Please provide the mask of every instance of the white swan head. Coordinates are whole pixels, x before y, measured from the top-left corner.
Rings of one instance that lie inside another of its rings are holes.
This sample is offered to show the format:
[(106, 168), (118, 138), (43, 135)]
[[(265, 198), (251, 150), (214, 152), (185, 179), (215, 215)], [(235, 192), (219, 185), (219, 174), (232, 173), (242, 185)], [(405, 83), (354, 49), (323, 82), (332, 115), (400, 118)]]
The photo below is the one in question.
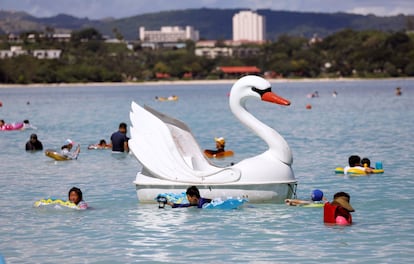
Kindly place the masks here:
[(290, 105), (290, 101), (279, 96), (271, 91), (271, 84), (266, 80), (261, 77), (252, 75), (241, 77), (233, 86), (230, 93), (229, 103), (231, 110), (236, 117), (246, 126), (249, 128), (266, 142), (269, 147), (269, 154), (286, 164), (291, 164), (293, 159), (291, 151), (287, 143), (281, 135), (273, 129), (261, 122), (246, 110), (246, 101), (249, 99), (255, 99), (278, 104), (284, 106)]
[(272, 92), (271, 88), (271, 84), (266, 80), (261, 77), (253, 75), (249, 75), (241, 78), (234, 84), (231, 90), (230, 97), (230, 107), (237, 107), (239, 105), (245, 106), (246, 99), (253, 98), (265, 101), (282, 105), (290, 105), (290, 101), (287, 100), (279, 96)]

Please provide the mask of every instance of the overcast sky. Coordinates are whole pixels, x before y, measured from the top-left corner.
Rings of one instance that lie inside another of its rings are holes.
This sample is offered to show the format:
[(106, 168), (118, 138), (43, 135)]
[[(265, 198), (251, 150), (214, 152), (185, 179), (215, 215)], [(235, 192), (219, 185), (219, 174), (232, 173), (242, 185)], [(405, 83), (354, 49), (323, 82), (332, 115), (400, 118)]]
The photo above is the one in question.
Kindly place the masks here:
[(414, 15), (414, 0), (310, 0), (287, 0), (283, 1), (277, 0), (0, 0), (0, 9), (5, 10), (24, 11), (36, 17), (48, 17), (63, 13), (75, 16), (81, 18), (87, 17), (91, 19), (97, 19), (109, 17), (122, 18), (147, 13), (162, 11), (189, 9), (206, 7), (207, 8), (219, 8), (223, 9), (232, 8), (266, 9), (290, 11), (331, 13), (342, 12), (360, 14), (374, 14), (380, 16), (389, 16), (401, 14), (410, 15)]

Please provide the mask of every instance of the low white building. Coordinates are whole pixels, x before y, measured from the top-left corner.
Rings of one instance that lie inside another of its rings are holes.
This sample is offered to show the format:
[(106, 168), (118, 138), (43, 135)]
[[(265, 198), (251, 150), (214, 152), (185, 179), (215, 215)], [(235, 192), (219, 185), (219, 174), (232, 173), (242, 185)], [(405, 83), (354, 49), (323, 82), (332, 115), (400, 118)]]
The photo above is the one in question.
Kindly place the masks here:
[(261, 48), (257, 47), (243, 46), (241, 41), (236, 41), (228, 40), (217, 42), (219, 41), (207, 40), (202, 41), (198, 41), (196, 44), (195, 53), (196, 56), (199, 56), (213, 59), (217, 57), (237, 57), (242, 58), (249, 57), (258, 56)]
[(1, 59), (8, 58), (16, 57), (22, 55), (26, 55), (29, 53), (25, 50), (23, 50), (21, 46), (11, 46), (9, 50), (0, 50), (0, 57)]
[(47, 50), (33, 50), (32, 53), (33, 57), (34, 57), (38, 59), (59, 59), (61, 55), (62, 51), (63, 50), (53, 49), (49, 49)]
[(38, 59), (59, 59), (61, 56), (62, 50), (56, 49), (44, 49), (33, 50), (29, 52), (28, 50), (24, 50), (21, 46), (12, 46), (11, 45), (10, 50), (0, 50), (0, 59), (12, 58), (15, 57), (23, 55), (30, 55)]
[(195, 55), (197, 56), (209, 58), (213, 59), (217, 57), (231, 57), (233, 54), (233, 48), (229, 47), (199, 47), (195, 49)]
[(52, 36), (53, 39), (58, 41), (61, 42), (69, 42), (71, 38), (71, 33), (54, 33)]
[(153, 42), (157, 43), (170, 42), (175, 42), (188, 40), (197, 41), (199, 40), (199, 32), (192, 27), (191, 26), (187, 26), (184, 28), (176, 26), (165, 26), (158, 30), (145, 30), (145, 27), (139, 27), (139, 39), (143, 42)]

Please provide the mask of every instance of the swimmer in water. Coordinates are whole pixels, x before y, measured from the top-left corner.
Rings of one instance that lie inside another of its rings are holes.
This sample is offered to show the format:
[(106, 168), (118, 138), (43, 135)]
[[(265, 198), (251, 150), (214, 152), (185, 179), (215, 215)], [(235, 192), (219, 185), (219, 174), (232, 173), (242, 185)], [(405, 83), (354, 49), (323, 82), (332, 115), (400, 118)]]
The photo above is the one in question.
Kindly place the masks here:
[(88, 205), (87, 204), (83, 199), (82, 191), (78, 188), (77, 187), (73, 187), (69, 190), (68, 195), (68, 200), (73, 203), (77, 205), (79, 208), (83, 209), (87, 209)]
[(288, 205), (293, 206), (310, 205), (308, 204), (324, 203), (326, 199), (325, 200), (324, 195), (322, 191), (318, 189), (316, 189), (312, 191), (311, 196), (311, 200), (306, 200), (290, 199), (286, 199), (285, 202)]

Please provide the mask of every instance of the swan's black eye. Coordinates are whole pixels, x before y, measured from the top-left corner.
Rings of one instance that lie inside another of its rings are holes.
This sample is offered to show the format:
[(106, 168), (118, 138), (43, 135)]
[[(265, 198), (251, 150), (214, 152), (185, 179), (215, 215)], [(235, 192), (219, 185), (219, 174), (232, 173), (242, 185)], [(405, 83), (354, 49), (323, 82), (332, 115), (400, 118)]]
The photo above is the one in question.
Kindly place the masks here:
[(252, 87), (252, 90), (256, 92), (262, 97), (263, 95), (264, 94), (268, 92), (271, 92), (271, 87), (268, 88), (263, 90), (259, 89), (255, 87)]

